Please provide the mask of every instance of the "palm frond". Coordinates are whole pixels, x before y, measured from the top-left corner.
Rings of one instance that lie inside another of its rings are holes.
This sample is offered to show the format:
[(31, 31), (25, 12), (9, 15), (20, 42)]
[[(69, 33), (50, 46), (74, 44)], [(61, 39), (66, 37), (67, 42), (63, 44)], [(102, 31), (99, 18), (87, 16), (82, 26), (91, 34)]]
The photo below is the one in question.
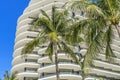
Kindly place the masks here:
[(91, 4), (87, 6), (86, 9), (86, 15), (84, 15), (88, 18), (93, 18), (100, 17), (104, 17), (104, 14), (101, 8), (100, 8), (95, 4)]
[[(30, 27), (30, 30), (36, 30), (34, 29), (38, 27), (36, 26), (35, 26), (37, 23), (39, 18), (33, 17), (27, 17), (33, 20), (29, 23), (27, 24), (32, 25), (32, 27)], [(33, 26), (34, 25), (34, 28)]]
[(46, 17), (48, 20), (51, 20), (47, 13), (43, 10), (41, 10), (42, 15)]
[(66, 7), (67, 5), (68, 9), (73, 9), (71, 10), (75, 11), (79, 10), (84, 12), (87, 5), (88, 5), (88, 1), (86, 0), (75, 0), (77, 1), (72, 2), (74, 1), (71, 1), (65, 4)]
[(91, 67), (93, 65), (93, 61), (96, 57), (97, 59), (98, 54), (103, 50), (103, 42), (102, 44), (103, 33), (101, 30), (100, 32), (96, 34), (95, 38), (93, 39), (91, 43), (87, 44), (89, 45), (86, 53), (84, 57), (83, 63), (82, 66), (83, 71), (84, 69), (84, 74), (86, 74), (85, 71), (86, 67)]
[(44, 32), (46, 29), (46, 32), (54, 31), (55, 30), (51, 22), (52, 21), (50, 21), (47, 19), (43, 17), (41, 17), (40, 19), (39, 17), (38, 23), (37, 27), (38, 25), (40, 29), (44, 29)]
[(69, 46), (67, 46), (63, 41), (62, 43), (63, 51), (65, 51), (65, 53), (69, 55), (74, 61), (76, 64), (79, 64), (79, 61), (77, 55), (73, 52), (72, 48), (71, 50)]
[(5, 71), (5, 74), (3, 76), (4, 80), (9, 80), (10, 76), (10, 73), (7, 71)]
[(111, 57), (115, 57), (115, 56), (112, 49), (110, 44), (112, 43), (113, 35), (112, 27), (110, 25), (105, 33), (104, 38), (104, 40), (106, 45), (105, 49), (106, 48), (105, 50), (107, 51), (105, 51), (106, 59), (110, 61), (113, 60)]
[(11, 75), (9, 80), (17, 80), (16, 76), (12, 74), (13, 75)]
[(55, 15), (57, 11), (55, 6), (52, 6), (52, 16), (51, 17), (53, 26), (55, 27)]
[(45, 52), (47, 53), (51, 61), (52, 61), (53, 49), (53, 42), (50, 42), (50, 43), (47, 48)]
[(45, 38), (46, 37), (38, 37), (29, 42), (25, 44), (24, 48), (22, 50), (22, 54), (28, 54), (29, 52), (29, 54), (33, 51), (35, 47), (39, 46), (39, 45), (44, 43), (46, 41)]
[(66, 17), (66, 19), (62, 18), (60, 21), (60, 24), (59, 22), (57, 27), (56, 27), (58, 32), (62, 33), (66, 33), (66, 31), (69, 31), (71, 27), (70, 28), (70, 23), (73, 23), (75, 21), (73, 20), (78, 20), (78, 18), (71, 19), (67, 19)]

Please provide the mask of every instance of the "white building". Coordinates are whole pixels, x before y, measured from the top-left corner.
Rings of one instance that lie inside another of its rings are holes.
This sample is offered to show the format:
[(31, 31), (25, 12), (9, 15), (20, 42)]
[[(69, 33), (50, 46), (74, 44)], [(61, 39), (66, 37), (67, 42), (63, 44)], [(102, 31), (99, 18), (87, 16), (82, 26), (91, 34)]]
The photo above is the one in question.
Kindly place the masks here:
[[(19, 78), (19, 80), (56, 80), (55, 67), (56, 66), (52, 63), (51, 62), (47, 56), (45, 56), (45, 47), (38, 47), (34, 50), (32, 54), (30, 54), (25, 57), (21, 56), (21, 51), (26, 42), (27, 42), (33, 39), (37, 34), (37, 32), (33, 32), (29, 30), (30, 25), (29, 24), (31, 21), (31, 19), (27, 17), (35, 17), (39, 15), (40, 17), (40, 8), (48, 12), (46, 13), (50, 13), (52, 5), (54, 4), (58, 7), (60, 7), (68, 0), (56, 0), (55, 4), (54, 1), (55, 0), (31, 0), (27, 8), (24, 10), (23, 15), (20, 16), (18, 20), (15, 43), (14, 47), (14, 51), (12, 64), (13, 66), (11, 71), (13, 72), (11, 73), (15, 73), (17, 74), (17, 78)], [(89, 77), (85, 79), (88, 80), (95, 80), (92, 78), (98, 78), (103, 77), (107, 79), (108, 80), (120, 80), (120, 40), (118, 37), (117, 33), (115, 31), (115, 38), (113, 39), (114, 41), (112, 45), (114, 52), (117, 57), (116, 59), (115, 57), (115, 62), (114, 64), (108, 63), (105, 59), (105, 57), (102, 53), (96, 61), (95, 59), (95, 68), (94, 68), (90, 71), (91, 75), (87, 76)], [(69, 58), (63, 53), (59, 54), (59, 59), (60, 79), (63, 80), (81, 80), (81, 74), (79, 73), (80, 69), (80, 66), (73, 63), (72, 62), (70, 58)], [(81, 53), (84, 53), (85, 51), (86, 50), (81, 50)]]

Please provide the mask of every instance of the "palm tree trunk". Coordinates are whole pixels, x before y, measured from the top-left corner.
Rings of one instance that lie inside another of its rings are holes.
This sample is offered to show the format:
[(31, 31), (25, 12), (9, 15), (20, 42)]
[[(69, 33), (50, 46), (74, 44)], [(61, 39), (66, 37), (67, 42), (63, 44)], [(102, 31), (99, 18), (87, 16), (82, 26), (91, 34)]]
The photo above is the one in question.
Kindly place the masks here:
[(56, 74), (57, 80), (60, 80), (59, 76), (59, 72), (58, 61), (58, 57), (56, 52), (55, 55), (55, 60), (56, 70)]
[(85, 80), (85, 77), (83, 69), (81, 75), (82, 76), (82, 80)]
[(85, 78), (82, 72), (82, 80), (85, 80)]
[(115, 27), (118, 33), (118, 34), (120, 38), (120, 30), (116, 24)]
[(58, 60), (57, 47), (57, 43), (55, 41), (54, 44), (53, 51), (55, 55), (55, 59), (56, 71), (56, 76), (57, 80), (60, 80), (59, 75), (59, 71)]
[(83, 78), (82, 76), (82, 80), (85, 80), (84, 76)]

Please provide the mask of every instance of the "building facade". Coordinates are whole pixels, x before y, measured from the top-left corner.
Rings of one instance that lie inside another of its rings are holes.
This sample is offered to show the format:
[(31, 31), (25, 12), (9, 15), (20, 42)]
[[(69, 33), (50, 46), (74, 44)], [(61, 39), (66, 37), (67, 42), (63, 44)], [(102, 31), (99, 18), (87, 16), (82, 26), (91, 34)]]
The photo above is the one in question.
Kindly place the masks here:
[[(36, 48), (34, 50), (31, 54), (27, 54), (26, 56), (22, 56), (21, 53), (22, 49), (26, 43), (30, 41), (36, 37), (38, 33), (39, 32), (34, 32), (29, 29), (31, 25), (29, 24), (32, 20), (28, 17), (36, 17), (41, 16), (40, 12), (40, 8), (41, 9), (45, 10), (48, 14), (50, 14), (52, 6), (52, 5), (56, 5), (57, 7), (61, 7), (67, 0), (55, 0), (57, 1), (51, 0), (31, 0), (28, 6), (24, 11), (22, 15), (19, 17), (17, 27), (15, 42), (14, 48), (13, 59), (12, 64), (13, 66), (11, 70), (12, 73), (16, 73), (18, 79), (21, 80), (56, 80), (55, 68), (55, 64), (52, 62), (50, 60), (46, 55), (45, 53), (46, 45), (43, 46), (43, 45)], [(105, 60), (105, 56), (104, 54), (100, 54), (98, 58), (94, 61), (95, 67), (93, 68), (89, 71), (90, 73), (86, 79), (87, 80), (92, 80), (97, 79), (101, 77), (105, 78), (105, 80), (120, 80), (120, 40), (116, 31), (114, 31), (115, 37), (113, 40), (113, 43), (111, 44), (114, 52), (117, 57), (117, 58), (113, 59), (115, 60), (115, 63), (110, 63)], [(81, 80), (82, 76), (81, 75), (80, 69), (81, 70), (79, 65), (74, 64), (72, 60), (66, 56), (62, 51), (59, 55), (58, 53), (59, 61), (60, 79), (63, 80)], [(83, 49), (78, 53), (84, 54), (86, 51), (87, 50)]]

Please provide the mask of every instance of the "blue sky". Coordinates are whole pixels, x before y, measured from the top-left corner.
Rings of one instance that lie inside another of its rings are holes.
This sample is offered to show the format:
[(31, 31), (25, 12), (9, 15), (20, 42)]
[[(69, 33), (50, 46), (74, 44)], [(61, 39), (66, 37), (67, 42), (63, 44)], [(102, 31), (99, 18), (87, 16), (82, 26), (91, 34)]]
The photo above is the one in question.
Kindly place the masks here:
[(17, 21), (18, 17), (22, 14), (23, 10), (25, 9), (28, 4), (30, 0), (0, 0), (0, 78), (2, 78), (2, 76), (5, 70), (10, 70), (12, 66), (11, 64), (14, 45), (15, 34), (16, 30)]

